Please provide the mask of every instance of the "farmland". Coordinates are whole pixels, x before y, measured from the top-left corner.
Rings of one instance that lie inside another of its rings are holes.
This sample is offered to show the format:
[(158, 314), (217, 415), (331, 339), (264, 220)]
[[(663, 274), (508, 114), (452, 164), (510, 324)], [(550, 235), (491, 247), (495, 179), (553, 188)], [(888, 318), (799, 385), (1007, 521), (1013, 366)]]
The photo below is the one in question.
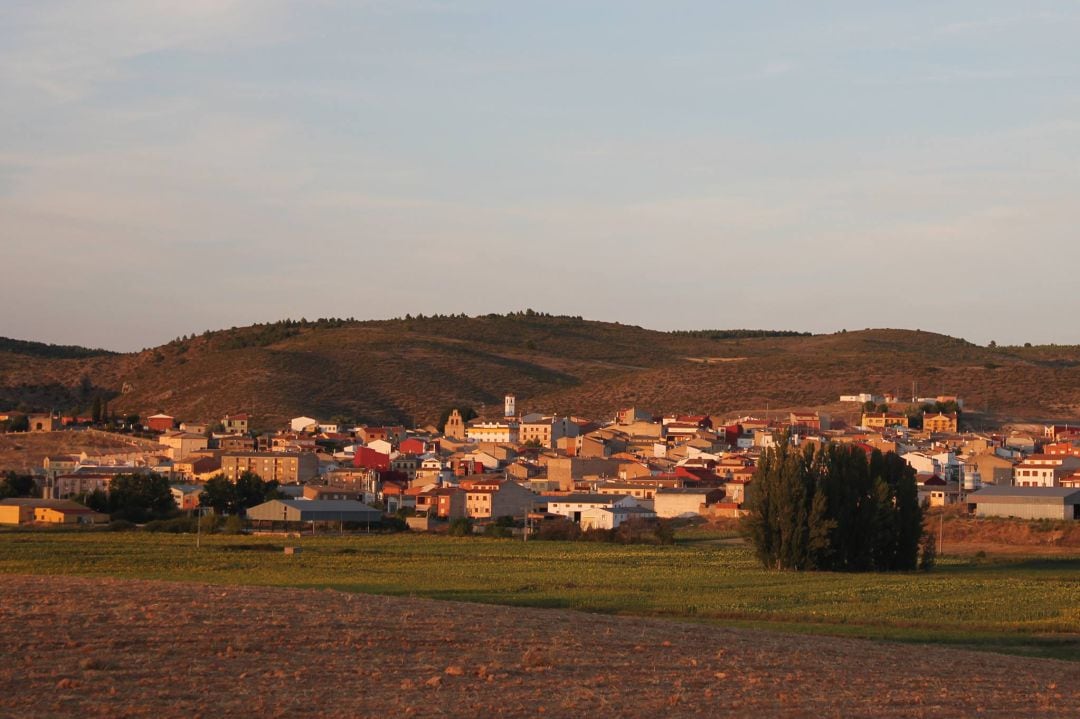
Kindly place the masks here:
[(10, 531), (0, 533), (0, 572), (200, 582), (212, 584), (282, 586), (520, 606), (571, 609), (610, 614), (675, 618), (717, 625), (774, 629), (779, 631), (946, 644), (968, 648), (1080, 660), (1080, 605), (1080, 560), (1074, 556), (943, 559), (934, 572), (885, 574), (779, 573), (761, 570), (745, 547), (702, 542), (660, 547), (395, 535), (319, 536), (289, 541), (302, 547), (300, 556), (283, 556), (283, 537), (204, 536), (199, 550), (193, 536), (65, 531)]

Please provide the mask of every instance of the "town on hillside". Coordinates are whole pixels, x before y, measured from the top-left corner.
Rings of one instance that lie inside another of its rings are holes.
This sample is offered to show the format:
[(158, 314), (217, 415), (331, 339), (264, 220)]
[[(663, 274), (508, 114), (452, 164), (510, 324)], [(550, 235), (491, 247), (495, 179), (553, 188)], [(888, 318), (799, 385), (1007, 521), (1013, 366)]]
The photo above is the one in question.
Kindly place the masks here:
[(858, 422), (849, 423), (815, 411), (772, 417), (659, 414), (640, 407), (626, 407), (612, 417), (592, 418), (520, 412), (516, 396), (507, 395), (499, 416), (480, 417), (464, 406), (448, 412), (441, 427), (348, 426), (311, 416), (298, 416), (273, 432), (255, 432), (249, 414), (231, 414), (206, 422), (159, 413), (142, 419), (63, 418), (49, 414), (0, 413), (0, 427), (55, 436), (83, 432), (121, 439), (121, 450), (45, 455), (40, 468), (20, 479), (10, 472), (0, 508), (1, 524), (93, 524), (111, 521), (109, 499), (121, 491), (131, 496), (131, 477), (152, 477), (167, 484), (174, 511), (192, 514), (207, 508), (244, 515), (256, 530), (276, 531), (330, 525), (338, 528), (376, 525), (395, 518), (415, 530), (436, 531), (464, 521), (475, 532), (496, 524), (508, 534), (528, 535), (553, 522), (572, 523), (582, 530), (615, 530), (625, 524), (680, 518), (738, 518), (762, 453), (782, 441), (795, 445), (845, 443), (867, 452), (894, 452), (915, 470), (920, 503), (931, 508), (958, 504), (974, 515), (1060, 520), (1080, 518), (1080, 426), (1048, 425), (1039, 432), (970, 432), (963, 427), (963, 400), (953, 396), (914, 398), (902, 412), (895, 397), (865, 393), (839, 397), (854, 407)]

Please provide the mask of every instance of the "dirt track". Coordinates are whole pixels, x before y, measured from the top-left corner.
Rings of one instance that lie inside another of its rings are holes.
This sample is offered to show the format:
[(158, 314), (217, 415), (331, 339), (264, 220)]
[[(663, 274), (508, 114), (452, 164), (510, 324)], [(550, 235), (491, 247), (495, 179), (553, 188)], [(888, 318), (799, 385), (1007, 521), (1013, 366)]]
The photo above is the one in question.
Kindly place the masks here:
[(0, 581), (0, 716), (203, 717), (513, 716), (618, 717), (714, 716), (914, 717), (963, 716), (1076, 716), (1080, 698), (1080, 673), (1076, 664), (923, 647), (712, 628), (681, 623), (576, 613), (346, 594), (332, 591), (217, 586), (61, 577), (4, 576)]

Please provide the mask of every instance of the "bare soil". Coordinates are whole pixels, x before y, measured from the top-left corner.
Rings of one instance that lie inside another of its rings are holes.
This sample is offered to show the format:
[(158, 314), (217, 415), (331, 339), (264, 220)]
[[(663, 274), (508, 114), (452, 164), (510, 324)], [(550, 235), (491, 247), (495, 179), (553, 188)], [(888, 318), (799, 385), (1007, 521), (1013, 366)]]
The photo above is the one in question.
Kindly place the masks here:
[(145, 451), (121, 438), (114, 439), (95, 433), (83, 431), (58, 431), (54, 432), (20, 433), (0, 434), (0, 471), (28, 472), (32, 470), (42, 468), (44, 458), (49, 455), (79, 454), (84, 451), (91, 455)]
[(210, 586), (162, 582), (11, 575), (0, 582), (0, 716), (71, 717), (501, 716), (614, 717), (741, 716), (832, 717), (1075, 716), (1080, 698), (1080, 675), (1073, 663), (928, 647), (717, 628), (667, 621), (353, 594), (324, 590)]

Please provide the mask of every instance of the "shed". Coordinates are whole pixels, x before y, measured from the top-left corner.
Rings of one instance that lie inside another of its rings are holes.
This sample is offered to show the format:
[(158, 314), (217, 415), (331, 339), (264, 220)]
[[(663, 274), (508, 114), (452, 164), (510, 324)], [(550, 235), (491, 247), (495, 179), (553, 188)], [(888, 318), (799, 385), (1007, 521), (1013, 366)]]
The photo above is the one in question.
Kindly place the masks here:
[(1059, 487), (1022, 487), (997, 485), (988, 486), (968, 495), (967, 502), (976, 505), (976, 517), (1015, 517), (1025, 519), (1080, 519), (1080, 489)]
[(365, 522), (381, 522), (383, 513), (358, 501), (348, 500), (298, 500), (272, 500), (248, 509), (247, 514), (248, 518), (254, 521), (318, 522), (322, 521)]

